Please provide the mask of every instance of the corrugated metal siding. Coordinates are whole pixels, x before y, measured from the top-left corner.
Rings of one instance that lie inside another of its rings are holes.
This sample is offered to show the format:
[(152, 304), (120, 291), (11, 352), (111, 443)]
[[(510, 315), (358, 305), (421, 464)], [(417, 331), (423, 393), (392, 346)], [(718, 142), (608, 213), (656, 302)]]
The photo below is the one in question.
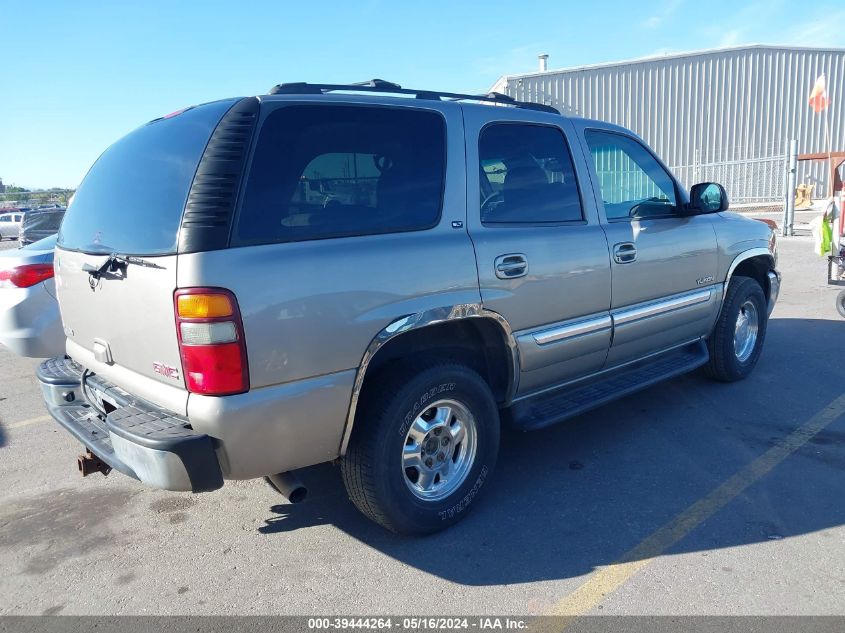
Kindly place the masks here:
[[(643, 137), (687, 185), (718, 175), (725, 179), (732, 199), (739, 201), (779, 200), (784, 192), (783, 158), (790, 138), (798, 139), (799, 153), (828, 151), (828, 132), (835, 151), (845, 151), (845, 49), (827, 50), (749, 47), (607, 65), (504, 78), (497, 88), (518, 99), (553, 105), (567, 114), (599, 119), (625, 126)], [(826, 195), (828, 177), (825, 163), (799, 163), (798, 182), (815, 181), (817, 196)], [(813, 113), (806, 101), (818, 75), (825, 73), (831, 105), (822, 115)]]

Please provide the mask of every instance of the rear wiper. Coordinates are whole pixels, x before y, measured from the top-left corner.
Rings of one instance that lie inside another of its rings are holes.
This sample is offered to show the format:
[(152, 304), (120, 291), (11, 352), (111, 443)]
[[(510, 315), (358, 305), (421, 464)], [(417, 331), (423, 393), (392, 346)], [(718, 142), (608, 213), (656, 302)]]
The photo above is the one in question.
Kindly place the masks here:
[(97, 267), (91, 264), (86, 263), (82, 265), (82, 270), (88, 273), (90, 277), (90, 281), (93, 283), (105, 276), (110, 276), (110, 274), (119, 272), (124, 276), (126, 268), (129, 264), (152, 268), (164, 269), (164, 267), (136, 256), (124, 255), (116, 253), (111, 253), (101, 266)]

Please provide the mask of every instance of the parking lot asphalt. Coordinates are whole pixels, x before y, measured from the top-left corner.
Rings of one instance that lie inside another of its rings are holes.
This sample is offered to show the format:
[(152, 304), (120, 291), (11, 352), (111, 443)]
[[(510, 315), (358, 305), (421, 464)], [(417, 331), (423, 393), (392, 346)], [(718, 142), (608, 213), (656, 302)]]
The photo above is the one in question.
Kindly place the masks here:
[(336, 466), (322, 464), (302, 473), (311, 493), (304, 504), (291, 505), (261, 481), (229, 482), (218, 492), (196, 495), (151, 490), (121, 475), (79, 477), (74, 463), (81, 446), (46, 417), (33, 374), (37, 362), (0, 349), (0, 426), (5, 437), (0, 460), (0, 614), (405, 614), (409, 615), (587, 613), (622, 614), (845, 614), (845, 323), (833, 306), (837, 289), (825, 285), (825, 261), (814, 255), (809, 237), (781, 239), (779, 264), (784, 276), (781, 299), (771, 319), (764, 351), (754, 374), (741, 383), (719, 384), (695, 374), (669, 381), (550, 429), (527, 434), (505, 429), (495, 479), (470, 516), (452, 530), (422, 539), (396, 537), (361, 517), (346, 498)]

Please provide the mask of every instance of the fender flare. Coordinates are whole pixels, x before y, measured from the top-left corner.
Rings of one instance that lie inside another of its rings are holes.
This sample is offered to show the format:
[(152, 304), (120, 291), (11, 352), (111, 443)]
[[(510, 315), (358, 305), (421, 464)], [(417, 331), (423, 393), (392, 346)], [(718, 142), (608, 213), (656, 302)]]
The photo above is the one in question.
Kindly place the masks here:
[(408, 315), (395, 320), (380, 331), (369, 344), (358, 367), (353, 386), (345, 427), (340, 446), (339, 456), (345, 455), (352, 432), (359, 401), (368, 368), (376, 354), (390, 341), (406, 333), (446, 322), (467, 319), (484, 318), (494, 320), (502, 330), (510, 358), (505, 404), (509, 404), (515, 395), (518, 384), (520, 363), (518, 346), (511, 327), (505, 318), (498, 313), (484, 308), (481, 304), (472, 303), (440, 307)]
[(726, 289), (736, 269), (742, 262), (755, 257), (765, 256), (770, 262), (770, 267), (773, 271), (775, 267), (774, 258), (771, 251), (767, 248), (759, 247), (755, 247), (742, 252), (737, 255), (732, 262), (728, 270), (725, 280), (725, 287)]
[[(730, 266), (725, 280), (722, 286), (722, 304), (719, 309), (719, 317), (724, 306), (724, 299), (727, 293), (728, 286), (737, 267), (743, 262), (756, 257), (766, 257), (769, 261), (769, 289), (763, 288), (764, 294), (768, 296), (768, 314), (770, 315), (774, 307), (774, 303), (779, 293), (780, 276), (776, 271), (775, 255), (767, 248), (755, 247), (742, 252), (735, 257)], [(773, 286), (774, 281), (777, 281), (777, 286)]]

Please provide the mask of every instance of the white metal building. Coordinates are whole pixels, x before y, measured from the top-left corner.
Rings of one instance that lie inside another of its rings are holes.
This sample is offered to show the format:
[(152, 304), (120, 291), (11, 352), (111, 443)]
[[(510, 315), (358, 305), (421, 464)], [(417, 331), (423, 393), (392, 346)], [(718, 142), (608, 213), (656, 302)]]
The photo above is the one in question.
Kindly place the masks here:
[[(687, 186), (706, 179), (723, 182), (734, 202), (782, 201), (785, 190), (784, 161), (790, 139), (797, 139), (799, 154), (845, 150), (845, 49), (825, 49), (755, 45), (662, 56), (501, 77), (491, 89), (519, 99), (552, 105), (567, 114), (604, 120), (630, 128), (645, 139)], [(798, 181), (815, 183), (817, 198), (828, 194), (827, 165), (818, 163), (799, 163)], [(826, 74), (830, 106), (820, 114), (813, 113), (807, 100), (818, 75)], [(546, 56), (541, 56), (541, 68), (545, 68)]]

